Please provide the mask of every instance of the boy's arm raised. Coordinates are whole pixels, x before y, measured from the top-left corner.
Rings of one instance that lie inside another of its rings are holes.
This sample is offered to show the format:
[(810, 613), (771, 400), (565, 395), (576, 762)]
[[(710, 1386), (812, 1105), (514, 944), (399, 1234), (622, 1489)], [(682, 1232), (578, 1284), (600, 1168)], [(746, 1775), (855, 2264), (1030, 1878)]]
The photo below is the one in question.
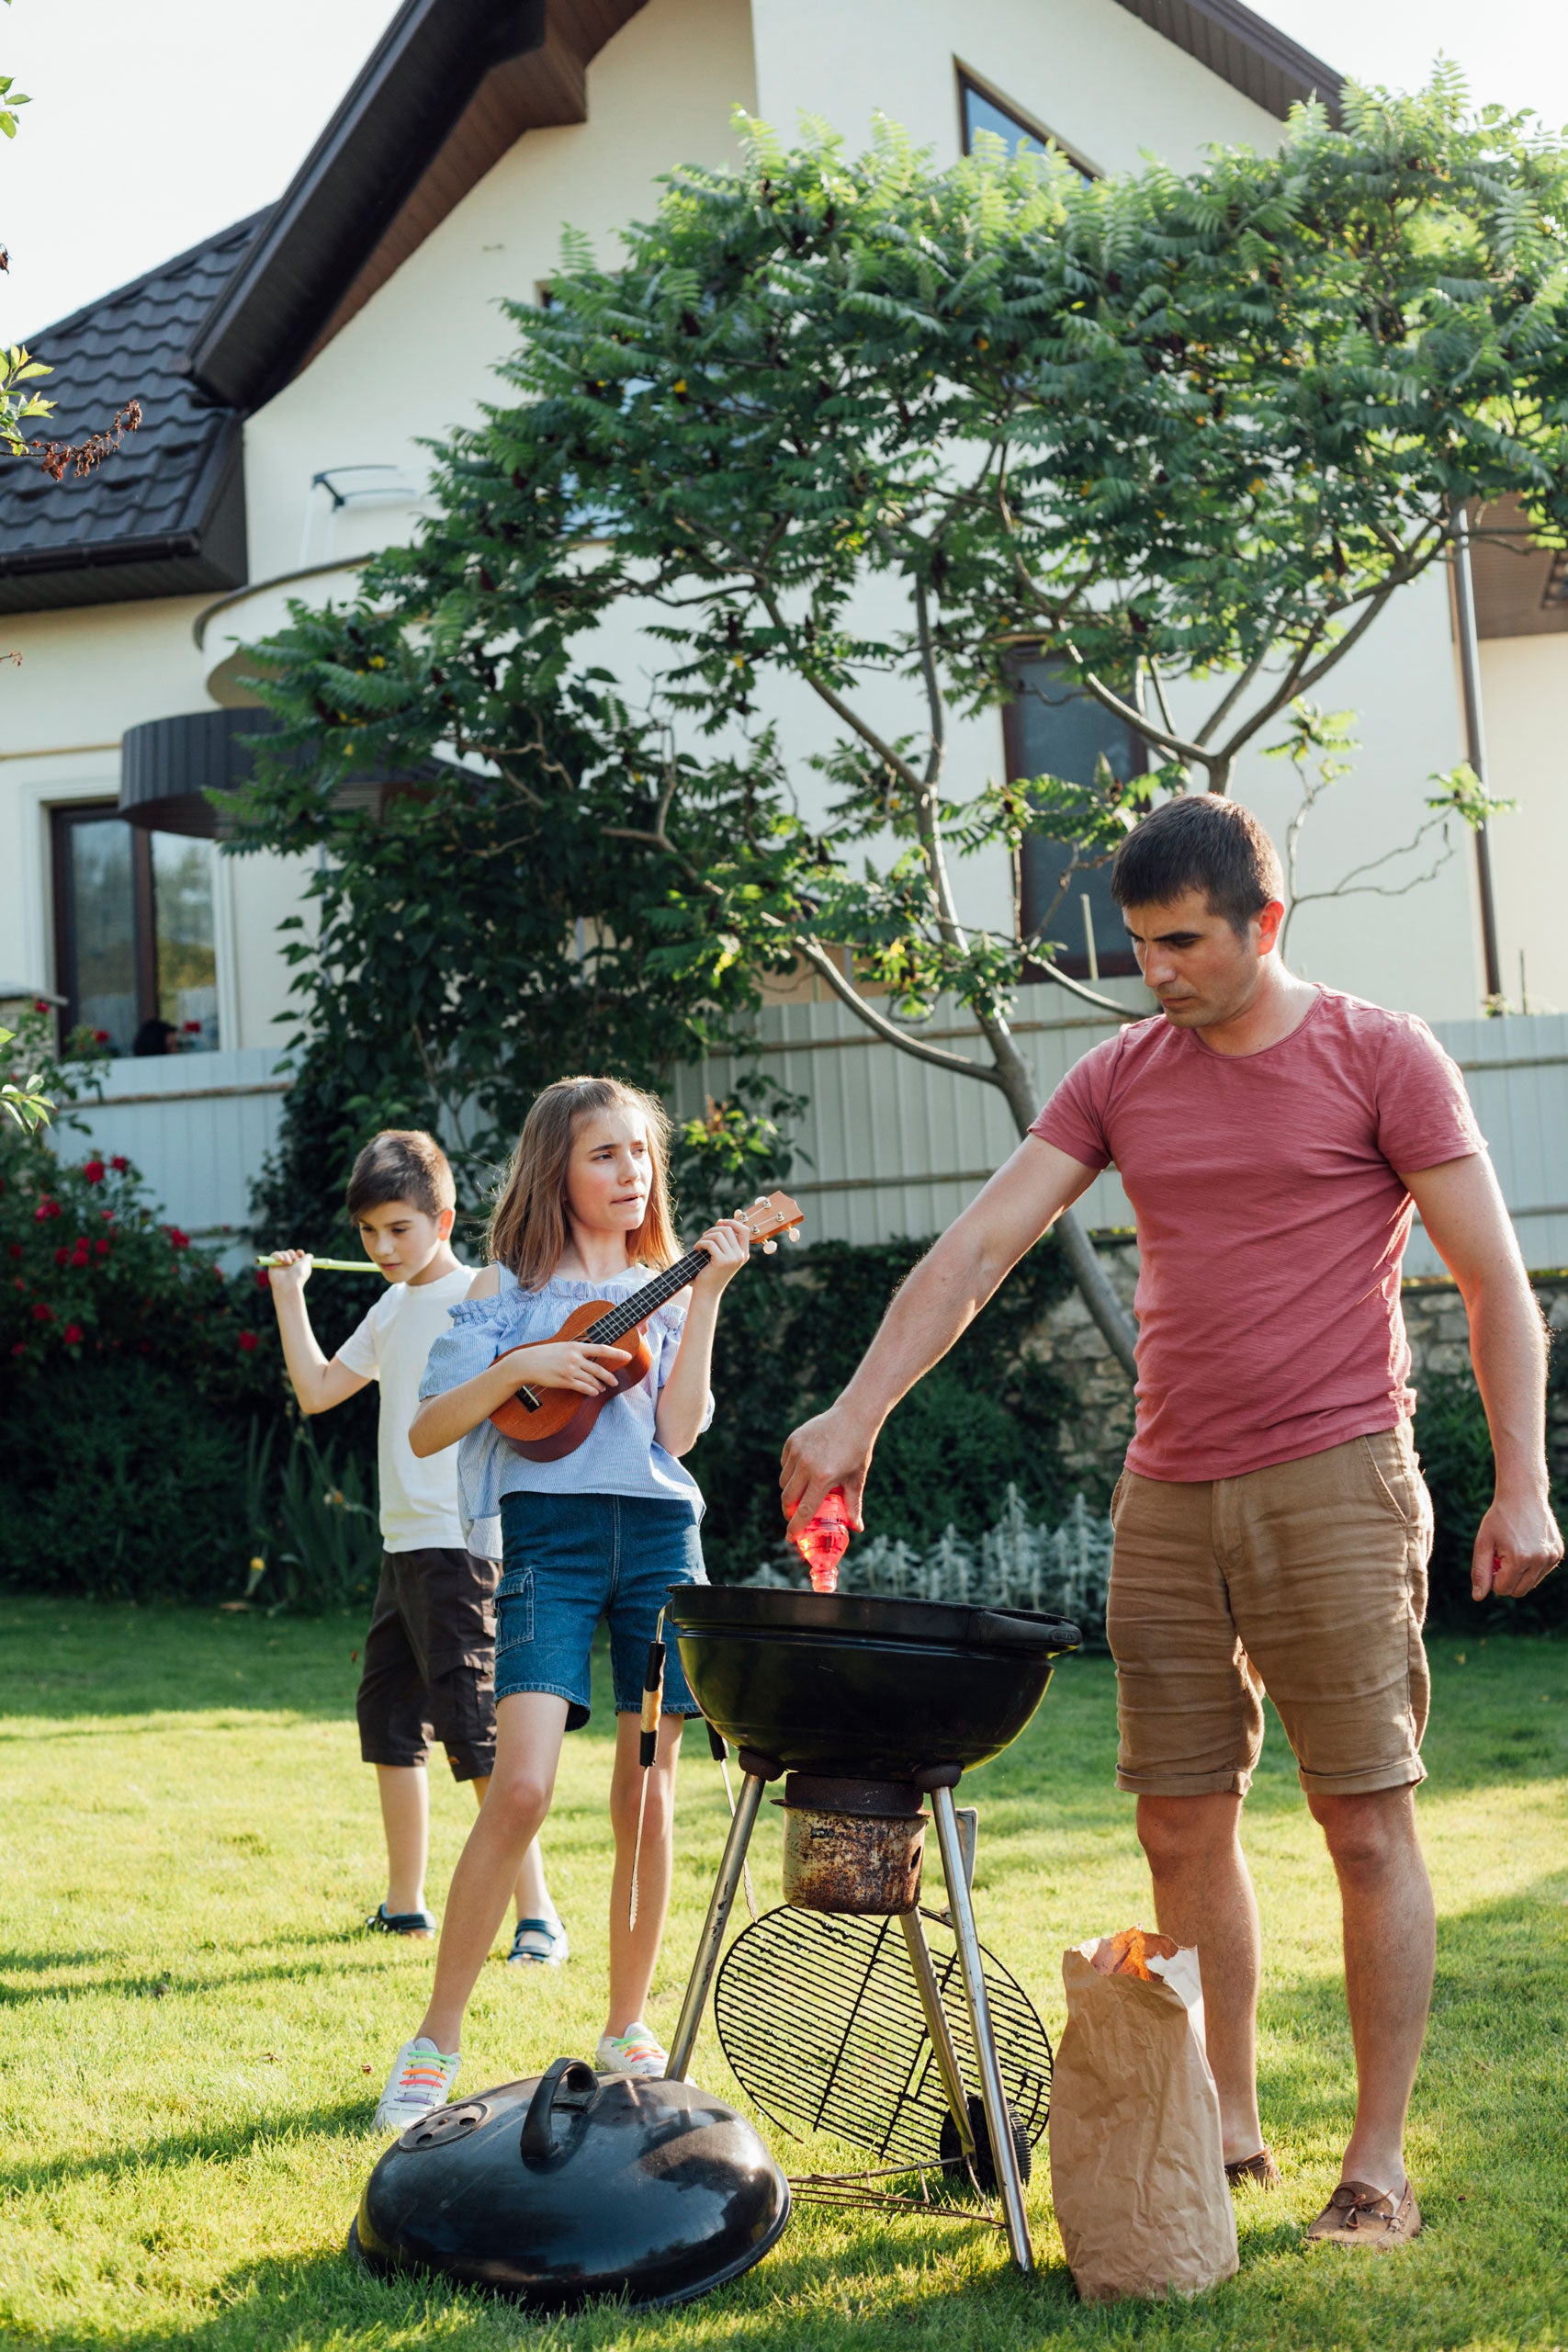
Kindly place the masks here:
[(326, 1359), (312, 1330), (302, 1293), (313, 1264), (309, 1252), (290, 1250), (278, 1252), (278, 1261), (269, 1271), (268, 1281), (277, 1317), (287, 1370), (301, 1411), (309, 1416), (331, 1409), (367, 1385), (366, 1378), (351, 1371), (338, 1357)]

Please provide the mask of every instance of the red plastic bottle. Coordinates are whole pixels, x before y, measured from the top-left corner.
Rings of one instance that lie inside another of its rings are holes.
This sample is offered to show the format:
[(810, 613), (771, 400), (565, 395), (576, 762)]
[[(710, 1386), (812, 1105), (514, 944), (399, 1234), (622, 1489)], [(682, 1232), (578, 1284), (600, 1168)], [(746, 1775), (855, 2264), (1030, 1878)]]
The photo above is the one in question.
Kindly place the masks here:
[(811, 1521), (794, 1539), (807, 1566), (813, 1591), (831, 1594), (837, 1590), (839, 1565), (847, 1547), (850, 1536), (846, 1499), (842, 1488), (830, 1488)]

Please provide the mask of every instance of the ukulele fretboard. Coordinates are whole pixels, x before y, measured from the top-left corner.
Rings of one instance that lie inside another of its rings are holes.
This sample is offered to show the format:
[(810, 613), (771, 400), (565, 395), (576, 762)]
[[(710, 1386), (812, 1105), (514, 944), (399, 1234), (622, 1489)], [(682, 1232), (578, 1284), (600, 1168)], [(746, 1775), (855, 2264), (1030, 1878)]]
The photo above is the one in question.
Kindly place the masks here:
[(692, 1250), (592, 1325), (581, 1337), (592, 1344), (613, 1345), (686, 1286), (709, 1261), (709, 1252), (700, 1248)]

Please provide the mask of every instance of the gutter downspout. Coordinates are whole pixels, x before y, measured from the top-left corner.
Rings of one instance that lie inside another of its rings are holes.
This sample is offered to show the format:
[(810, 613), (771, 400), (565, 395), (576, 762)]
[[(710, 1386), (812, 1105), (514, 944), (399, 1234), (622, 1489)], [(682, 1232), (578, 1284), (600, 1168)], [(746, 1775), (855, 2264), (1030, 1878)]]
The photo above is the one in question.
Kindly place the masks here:
[[(1470, 528), (1467, 510), (1462, 505), (1455, 508), (1453, 549), (1451, 562), (1468, 763), (1484, 787), (1486, 770), (1477, 624), (1470, 552)], [(1475, 828), (1475, 851), (1486, 996), (1493, 1002), (1502, 998), (1503, 990), (1488, 829), (1484, 821)]]

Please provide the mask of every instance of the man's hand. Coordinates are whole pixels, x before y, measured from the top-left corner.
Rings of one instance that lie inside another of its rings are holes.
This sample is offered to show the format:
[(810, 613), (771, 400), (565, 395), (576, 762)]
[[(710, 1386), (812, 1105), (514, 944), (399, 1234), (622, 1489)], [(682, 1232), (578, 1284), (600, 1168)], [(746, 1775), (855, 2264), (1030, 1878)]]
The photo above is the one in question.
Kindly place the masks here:
[(875, 1433), (859, 1435), (848, 1415), (837, 1407), (803, 1423), (787, 1440), (783, 1453), (780, 1486), (788, 1534), (795, 1536), (811, 1521), (828, 1492), (836, 1487), (843, 1490), (850, 1523), (854, 1532), (863, 1532), (863, 1496), (874, 1446)]
[(1564, 1544), (1545, 1495), (1531, 1493), (1520, 1498), (1496, 1497), (1483, 1521), (1475, 1540), (1472, 1566), (1472, 1596), (1477, 1602), (1492, 1596), (1515, 1599), (1529, 1593), (1562, 1561)]

